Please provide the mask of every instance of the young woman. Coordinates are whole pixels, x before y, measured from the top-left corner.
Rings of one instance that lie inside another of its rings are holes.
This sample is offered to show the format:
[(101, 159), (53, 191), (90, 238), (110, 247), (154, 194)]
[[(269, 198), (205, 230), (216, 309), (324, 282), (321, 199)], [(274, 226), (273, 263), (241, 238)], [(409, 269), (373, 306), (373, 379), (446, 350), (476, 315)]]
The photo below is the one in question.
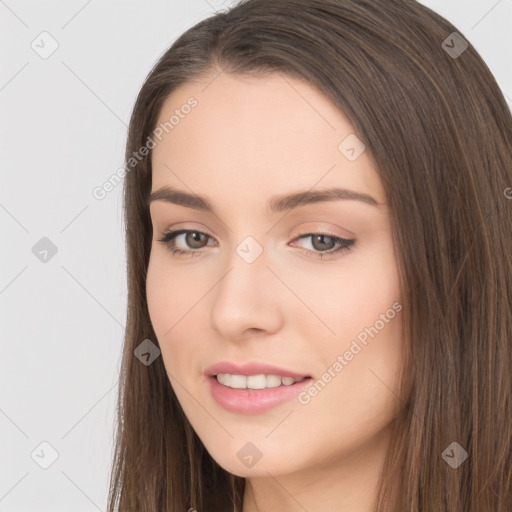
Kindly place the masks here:
[(418, 2), (398, 0), (246, 0), (189, 28), (161, 58), (142, 85), (131, 119), (126, 153), (125, 204), (129, 288), (127, 324), (119, 397), (119, 418), (108, 511), (216, 511), (511, 512), (512, 502), (512, 117), (499, 87), (477, 51), (452, 24)]

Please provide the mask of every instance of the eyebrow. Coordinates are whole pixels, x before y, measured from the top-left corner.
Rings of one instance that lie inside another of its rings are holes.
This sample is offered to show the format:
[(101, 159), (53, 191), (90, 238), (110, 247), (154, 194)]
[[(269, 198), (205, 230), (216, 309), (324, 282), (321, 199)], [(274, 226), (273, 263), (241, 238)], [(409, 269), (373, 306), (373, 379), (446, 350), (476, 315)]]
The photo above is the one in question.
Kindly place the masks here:
[[(317, 191), (300, 191), (280, 196), (273, 196), (269, 201), (268, 208), (271, 213), (276, 213), (290, 210), (299, 207), (310, 204), (340, 200), (356, 200), (375, 207), (379, 207), (381, 203), (377, 202), (373, 197), (367, 194), (342, 188), (336, 187)], [(165, 186), (151, 193), (147, 202), (148, 207), (153, 201), (162, 201), (186, 207), (200, 211), (215, 213), (215, 210), (210, 201), (205, 197), (185, 192), (169, 186)]]

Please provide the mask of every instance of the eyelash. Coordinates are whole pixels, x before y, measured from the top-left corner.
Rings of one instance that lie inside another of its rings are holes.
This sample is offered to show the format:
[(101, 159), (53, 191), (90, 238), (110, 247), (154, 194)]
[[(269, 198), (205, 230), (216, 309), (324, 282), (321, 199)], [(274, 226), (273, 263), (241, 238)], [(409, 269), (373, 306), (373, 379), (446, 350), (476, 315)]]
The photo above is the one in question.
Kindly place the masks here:
[[(301, 249), (305, 253), (320, 258), (328, 257), (332, 255), (346, 251), (350, 251), (356, 239), (346, 239), (325, 233), (307, 233), (299, 236), (296, 240), (311, 237), (309, 236), (322, 235), (333, 239), (338, 243), (344, 244), (335, 249), (327, 251), (320, 252), (307, 249)], [(186, 255), (193, 256), (204, 251), (201, 250), (184, 250), (176, 248), (175, 241), (176, 236), (186, 233), (197, 233), (202, 234), (211, 239), (213, 238), (208, 235), (198, 230), (184, 229), (179, 230), (172, 230), (164, 233), (162, 238), (157, 241), (164, 243), (173, 255)]]

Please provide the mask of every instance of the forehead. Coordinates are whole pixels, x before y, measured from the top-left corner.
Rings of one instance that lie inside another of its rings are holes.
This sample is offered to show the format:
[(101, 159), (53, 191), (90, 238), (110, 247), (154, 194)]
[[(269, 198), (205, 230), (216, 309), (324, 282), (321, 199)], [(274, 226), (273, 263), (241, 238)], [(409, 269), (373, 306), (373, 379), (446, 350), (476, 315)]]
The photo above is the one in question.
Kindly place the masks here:
[(350, 161), (338, 147), (348, 137), (355, 137), (353, 126), (328, 98), (306, 83), (288, 76), (276, 74), (261, 77), (232, 75), (217, 71), (195, 82), (186, 83), (178, 88), (166, 99), (159, 114), (157, 126), (167, 126), (152, 152), (153, 190), (165, 185), (185, 186), (198, 193), (208, 191), (207, 195), (223, 200), (239, 196), (241, 203), (256, 193), (261, 198), (283, 192), (315, 187), (340, 186), (371, 194), (380, 202), (386, 201), (374, 163), (365, 151), (356, 160)]

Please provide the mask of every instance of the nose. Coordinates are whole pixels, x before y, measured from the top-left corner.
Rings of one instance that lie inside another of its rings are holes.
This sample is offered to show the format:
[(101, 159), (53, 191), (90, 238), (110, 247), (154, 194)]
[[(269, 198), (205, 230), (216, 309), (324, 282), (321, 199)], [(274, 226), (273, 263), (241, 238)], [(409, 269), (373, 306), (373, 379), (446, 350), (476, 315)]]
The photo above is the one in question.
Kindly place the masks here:
[(253, 261), (242, 252), (238, 253), (234, 251), (233, 255), (229, 258), (218, 283), (212, 291), (213, 302), (210, 315), (211, 326), (223, 339), (238, 340), (245, 336), (263, 332), (270, 333), (276, 332), (281, 327), (283, 315), (282, 306), (285, 300), (285, 288), (269, 267), (265, 250)]

